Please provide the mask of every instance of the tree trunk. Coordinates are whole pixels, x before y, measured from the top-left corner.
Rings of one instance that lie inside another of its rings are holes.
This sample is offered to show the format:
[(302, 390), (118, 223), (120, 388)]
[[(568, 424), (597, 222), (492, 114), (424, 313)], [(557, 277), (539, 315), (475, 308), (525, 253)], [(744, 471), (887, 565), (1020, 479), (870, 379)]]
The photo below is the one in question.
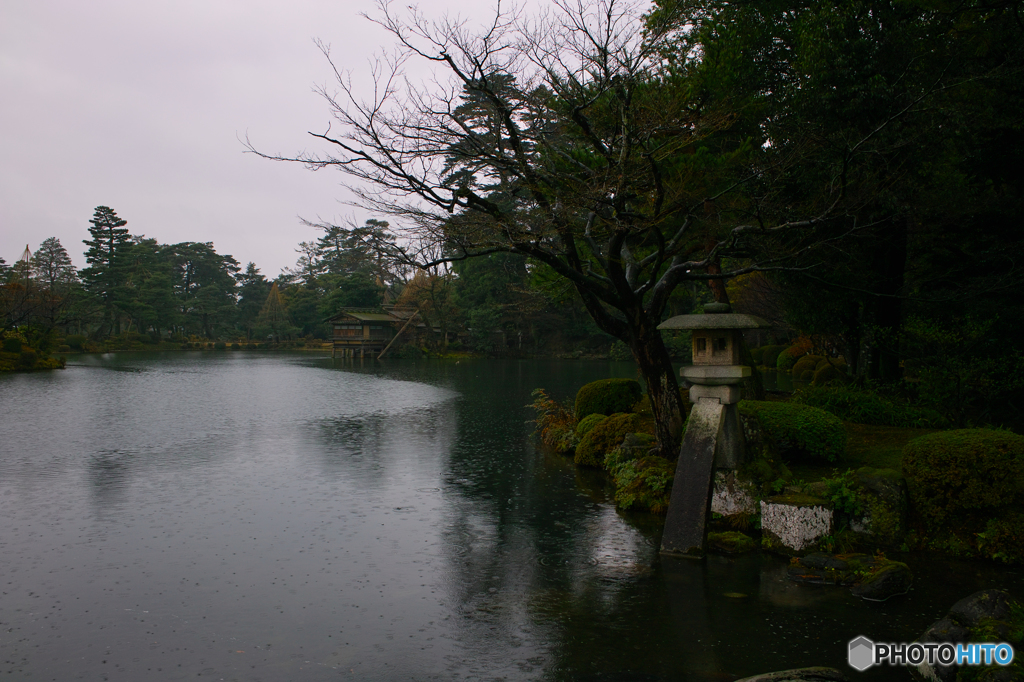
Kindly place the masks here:
[(683, 428), (685, 411), (679, 387), (670, 358), (658, 330), (652, 326), (642, 324), (636, 331), (636, 337), (629, 339), (629, 345), (645, 383), (655, 420), (656, 435), (663, 458), (674, 459), (678, 456)]

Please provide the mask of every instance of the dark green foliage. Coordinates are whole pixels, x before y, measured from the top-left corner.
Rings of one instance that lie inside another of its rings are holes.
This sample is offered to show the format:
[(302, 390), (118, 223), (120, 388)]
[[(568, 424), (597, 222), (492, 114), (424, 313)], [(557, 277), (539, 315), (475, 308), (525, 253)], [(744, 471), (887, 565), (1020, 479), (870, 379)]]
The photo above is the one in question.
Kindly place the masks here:
[(832, 503), (833, 508), (837, 511), (853, 516), (858, 516), (864, 513), (863, 503), (858, 493), (859, 485), (856, 474), (851, 468), (842, 473), (836, 472), (833, 477), (822, 479), (825, 498)]
[(674, 476), (675, 464), (664, 458), (651, 455), (616, 463), (608, 468), (616, 487), (615, 500), (618, 507), (622, 509), (642, 510), (657, 514), (663, 514), (667, 512)]
[(214, 349), (217, 350), (225, 350), (227, 347), (226, 343), (222, 341), (218, 341), (214, 343)]
[(19, 338), (13, 337), (3, 338), (3, 348), (4, 352), (13, 353), (20, 353), (22, 349), (22, 342)]
[(627, 345), (621, 341), (616, 340), (611, 346), (609, 352), (609, 359), (619, 361), (623, 361), (631, 359), (632, 355)]
[(776, 368), (781, 371), (788, 371), (792, 369), (798, 360), (806, 354), (806, 349), (799, 345), (793, 345), (780, 352), (776, 361)]
[(398, 348), (395, 354), (400, 358), (407, 359), (414, 359), (422, 357), (422, 350), (413, 344), (405, 344)]
[(842, 385), (830, 385), (828, 386), (808, 386), (797, 391), (792, 398), (793, 402), (820, 408), (837, 416), (845, 421), (882, 426), (889, 426), (923, 428), (942, 428), (946, 423), (942, 416), (935, 411), (918, 408), (903, 402), (889, 399), (869, 389), (860, 389)]
[(978, 549), (983, 556), (1008, 563), (1017, 564), (1024, 564), (1024, 512), (1010, 511), (986, 522), (985, 530), (976, 534)]
[(762, 365), (762, 361), (766, 347), (758, 347), (750, 350), (751, 356), (757, 366)]
[(532, 393), (534, 400), (529, 406), (537, 412), (535, 421), (540, 438), (543, 443), (557, 452), (568, 453), (573, 451), (579, 441), (575, 433), (576, 421), (570, 406), (556, 401), (549, 396), (544, 389), (535, 389)]
[(35, 368), (38, 357), (37, 352), (31, 348), (25, 348), (20, 351), (17, 365), (19, 369), (27, 370)]
[(1017, 506), (1024, 501), (1024, 437), (1010, 432), (984, 429), (965, 429), (930, 434), (910, 441), (904, 448), (903, 468), (914, 510), (932, 533), (967, 526), (977, 519), (988, 520), (998, 513)]
[(846, 381), (847, 377), (844, 371), (835, 366), (830, 365), (826, 365), (812, 372), (812, 383), (816, 386), (823, 386), (835, 383), (841, 383)]
[(65, 336), (65, 343), (70, 346), (72, 350), (78, 351), (82, 350), (87, 340), (87, 336), (77, 334)]
[(786, 346), (780, 345), (771, 345), (762, 347), (761, 365), (770, 368), (776, 368), (779, 354), (786, 348)]
[(846, 433), (841, 420), (835, 416), (823, 410), (799, 404), (761, 401), (740, 401), (739, 408), (743, 415), (754, 418), (782, 455), (794, 455), (798, 457), (832, 462), (841, 457), (845, 449)]
[(792, 367), (792, 372), (794, 377), (801, 377), (803, 373), (809, 371), (813, 374), (820, 362), (824, 361), (824, 357), (819, 355), (806, 355), (799, 358)]
[(602, 414), (591, 414), (578, 421), (576, 428), (576, 435), (582, 438), (584, 436), (598, 424), (608, 417)]
[(813, 370), (806, 370), (799, 374), (797, 374), (794, 370), (793, 375), (794, 379), (804, 382), (812, 382), (815, 374)]
[(596, 467), (603, 467), (605, 463), (605, 455), (621, 444), (627, 434), (638, 431), (641, 425), (640, 415), (628, 413), (617, 413), (608, 417), (595, 426), (580, 440), (576, 450), (575, 461), (577, 465)]
[(575, 405), (575, 413), (578, 420), (592, 414), (610, 415), (619, 412), (628, 412), (642, 398), (642, 391), (640, 385), (637, 381), (630, 379), (611, 378), (600, 380), (584, 385), (577, 393)]

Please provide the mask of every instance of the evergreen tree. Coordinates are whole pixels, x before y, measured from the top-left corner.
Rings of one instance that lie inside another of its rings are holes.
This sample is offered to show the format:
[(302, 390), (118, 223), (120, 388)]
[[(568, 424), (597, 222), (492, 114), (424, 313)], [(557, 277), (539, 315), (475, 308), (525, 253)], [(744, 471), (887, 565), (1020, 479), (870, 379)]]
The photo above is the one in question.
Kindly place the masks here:
[(251, 340), (258, 316), (267, 298), (271, 285), (253, 262), (249, 262), (244, 271), (239, 274), (235, 275), (239, 296), (237, 306), (237, 323), (245, 332), (247, 340)]
[(30, 260), (31, 269), (39, 292), (39, 309), (40, 323), (49, 328), (56, 326), (70, 303), (74, 287), (78, 281), (76, 270), (67, 251), (56, 237), (51, 237), (44, 240)]
[(173, 275), (172, 266), (163, 247), (154, 239), (135, 237), (132, 246), (124, 252), (125, 281), (117, 292), (118, 308), (124, 311), (140, 332), (152, 331), (159, 337), (160, 332), (174, 326), (179, 318), (173, 287)]
[(105, 206), (98, 206), (95, 210), (89, 231), (93, 238), (82, 242), (89, 247), (85, 253), (86, 259), (89, 266), (80, 273), (87, 289), (102, 301), (104, 309), (104, 319), (103, 324), (106, 330), (120, 334), (120, 319), (115, 306), (116, 289), (124, 282), (124, 273), (121, 267), (121, 255), (131, 243), (129, 233), (125, 226), (127, 222), (119, 217), (113, 209)]
[(233, 320), (235, 301), (235, 275), (239, 270), (239, 264), (232, 256), (218, 254), (211, 243), (184, 242), (165, 247), (166, 254), (172, 264), (175, 277), (174, 285), (183, 324), (190, 333), (199, 333), (208, 338), (214, 338), (218, 332), (228, 327)]
[(290, 335), (295, 331), (291, 323), (285, 303), (281, 296), (277, 282), (273, 282), (266, 300), (260, 312), (256, 325), (256, 333), (261, 336), (271, 336), (275, 342)]

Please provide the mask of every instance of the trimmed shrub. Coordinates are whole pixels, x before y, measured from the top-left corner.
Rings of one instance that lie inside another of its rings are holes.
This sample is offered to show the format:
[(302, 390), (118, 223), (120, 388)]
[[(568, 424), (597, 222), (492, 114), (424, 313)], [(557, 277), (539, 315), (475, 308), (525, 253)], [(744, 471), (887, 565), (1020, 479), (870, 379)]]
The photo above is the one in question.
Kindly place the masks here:
[(813, 370), (807, 370), (798, 375), (794, 369), (793, 373), (793, 377), (797, 380), (810, 383), (813, 379), (815, 374)]
[(60, 345), (58, 348), (58, 352), (62, 353), (66, 353), (71, 351), (71, 347), (69, 345), (63, 344), (65, 345)]
[(642, 398), (642, 391), (639, 383), (632, 379), (610, 378), (589, 383), (580, 388), (577, 394), (575, 404), (575, 414), (578, 421), (594, 413), (606, 415), (623, 412), (627, 412)]
[(780, 345), (763, 346), (763, 352), (761, 360), (762, 365), (768, 368), (775, 368), (777, 365), (777, 360), (780, 353), (787, 348), (786, 346)]
[(581, 438), (591, 431), (597, 424), (608, 418), (604, 415), (600, 414), (591, 414), (579, 421), (575, 430), (577, 436)]
[(903, 470), (914, 509), (931, 531), (939, 531), (951, 523), (959, 526), (988, 521), (1000, 511), (1016, 507), (1024, 500), (1024, 437), (1010, 432), (986, 429), (962, 429), (931, 434), (911, 440), (903, 449)]
[(13, 337), (8, 337), (3, 339), (2, 347), (4, 352), (13, 353), (20, 353), (22, 350), (22, 342), (19, 338)]
[(792, 372), (794, 377), (800, 377), (805, 372), (809, 371), (813, 374), (820, 362), (824, 361), (823, 357), (819, 355), (806, 355), (799, 358), (792, 367)]
[(610, 470), (616, 489), (614, 498), (618, 507), (622, 509), (644, 510), (657, 514), (663, 514), (667, 512), (675, 470), (675, 464), (662, 457), (651, 455), (618, 463)]
[(751, 357), (756, 365), (760, 366), (764, 355), (765, 347), (758, 347), (750, 350)]
[(776, 363), (776, 368), (781, 371), (789, 371), (794, 367), (798, 359), (802, 357), (806, 352), (797, 346), (790, 346), (779, 354)]
[(621, 444), (627, 434), (638, 431), (641, 419), (639, 415), (630, 413), (617, 413), (606, 418), (592, 428), (580, 441), (576, 448), (575, 463), (582, 466), (603, 467), (606, 454)]
[(227, 347), (226, 343), (222, 341), (216, 341), (218, 342), (214, 343), (214, 348), (217, 350), (225, 350)]
[(780, 454), (834, 462), (844, 453), (846, 444), (846, 432), (841, 419), (823, 410), (799, 404), (762, 401), (740, 401), (739, 406), (740, 414), (756, 420), (764, 433), (774, 444)]
[(924, 428), (942, 428), (945, 424), (943, 417), (936, 412), (889, 400), (869, 390), (834, 384), (827, 386), (808, 386), (797, 391), (792, 398), (793, 402), (823, 409), (846, 421), (873, 425)]
[(236, 342), (231, 344), (231, 349), (234, 350), (239, 350), (241, 347), (239, 343)]
[(812, 377), (812, 383), (816, 386), (822, 386), (836, 382), (845, 382), (847, 378), (846, 372), (836, 366), (826, 365), (813, 372)]

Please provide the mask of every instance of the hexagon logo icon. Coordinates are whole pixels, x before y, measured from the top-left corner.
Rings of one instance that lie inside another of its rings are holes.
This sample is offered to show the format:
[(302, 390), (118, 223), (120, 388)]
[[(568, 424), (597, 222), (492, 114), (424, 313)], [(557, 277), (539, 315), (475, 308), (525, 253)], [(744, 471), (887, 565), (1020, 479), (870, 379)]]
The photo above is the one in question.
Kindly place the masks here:
[(849, 642), (848, 649), (848, 662), (850, 666), (858, 671), (863, 671), (873, 665), (874, 643), (862, 635)]

